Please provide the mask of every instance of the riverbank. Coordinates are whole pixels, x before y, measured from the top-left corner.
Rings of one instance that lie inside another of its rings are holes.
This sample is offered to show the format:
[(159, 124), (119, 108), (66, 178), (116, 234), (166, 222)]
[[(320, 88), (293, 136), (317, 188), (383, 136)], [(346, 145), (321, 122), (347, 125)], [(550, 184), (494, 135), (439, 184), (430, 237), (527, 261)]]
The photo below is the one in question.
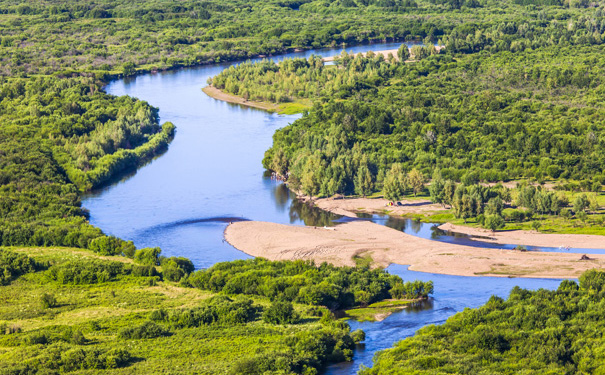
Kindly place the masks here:
[(285, 103), (277, 104), (268, 102), (247, 100), (241, 97), (227, 93), (213, 86), (206, 86), (201, 90), (206, 94), (212, 98), (230, 103), (260, 109), (272, 113), (290, 115), (302, 112), (307, 109), (311, 106), (300, 102)]
[(580, 254), (537, 252), (525, 252), (510, 250), (488, 249), (455, 245), (412, 236), (390, 228), (366, 221), (360, 221), (343, 224), (333, 228), (302, 227), (262, 222), (249, 221), (230, 224), (225, 231), (225, 239), (236, 248), (250, 255), (275, 260), (294, 260), (298, 259), (313, 260), (318, 263), (325, 262), (340, 266), (355, 266), (355, 258), (371, 256), (374, 266), (385, 267), (393, 263), (397, 264), (410, 265), (409, 270), (461, 276), (493, 276), (547, 278), (577, 278), (585, 270), (605, 267), (605, 255), (590, 255), (590, 260), (580, 260)]

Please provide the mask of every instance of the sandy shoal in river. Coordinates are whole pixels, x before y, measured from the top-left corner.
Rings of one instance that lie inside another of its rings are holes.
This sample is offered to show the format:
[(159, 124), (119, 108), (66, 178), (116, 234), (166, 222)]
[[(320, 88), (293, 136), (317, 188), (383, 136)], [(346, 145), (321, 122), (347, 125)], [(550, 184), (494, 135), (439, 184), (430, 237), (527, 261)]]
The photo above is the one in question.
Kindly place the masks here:
[[(493, 232), (489, 230), (445, 223), (438, 228), (448, 231), (467, 234), (473, 236), (480, 236), (482, 241), (500, 244), (509, 244), (542, 247), (565, 247), (595, 249), (605, 249), (605, 236), (574, 234), (547, 234), (534, 231), (512, 230)], [(391, 207), (387, 205), (388, 201), (381, 198), (357, 198), (345, 199), (326, 198), (314, 200), (314, 204), (320, 208), (338, 214), (355, 218), (355, 212), (364, 212), (369, 213), (386, 212), (390, 215), (397, 216), (408, 214), (429, 214), (449, 211), (440, 205), (424, 199), (420, 200), (401, 200), (402, 206)]]
[(411, 270), (426, 272), (466, 276), (506, 276), (556, 278), (577, 278), (583, 271), (593, 268), (602, 268), (605, 264), (605, 255), (590, 255), (591, 260), (580, 260), (581, 254), (537, 252), (524, 252), (508, 250), (488, 249), (454, 245), (420, 238), (371, 222), (359, 221), (342, 224), (332, 229), (284, 225), (272, 223), (248, 221), (232, 223), (225, 231), (226, 240), (240, 250), (253, 256), (267, 258), (273, 260), (293, 260), (300, 259), (313, 260), (318, 263), (323, 261), (338, 265), (355, 265), (353, 257), (370, 255), (377, 266), (386, 266), (392, 263), (410, 265)]

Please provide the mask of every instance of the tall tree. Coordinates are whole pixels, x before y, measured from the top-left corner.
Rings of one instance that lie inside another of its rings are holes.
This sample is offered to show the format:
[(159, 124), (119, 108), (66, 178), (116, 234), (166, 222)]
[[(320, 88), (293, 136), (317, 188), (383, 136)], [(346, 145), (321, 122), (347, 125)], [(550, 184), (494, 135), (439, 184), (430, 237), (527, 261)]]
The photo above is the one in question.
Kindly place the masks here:
[(410, 53), (409, 48), (404, 42), (399, 48), (397, 52), (397, 56), (398, 56), (400, 62), (404, 62), (410, 58)]
[(356, 193), (364, 197), (368, 195), (372, 192), (373, 186), (372, 176), (367, 165), (363, 164), (358, 170), (357, 174), (355, 178), (355, 189)]
[(387, 173), (384, 182), (384, 187), (383, 189), (385, 198), (391, 201), (396, 201), (402, 198), (404, 194), (406, 189), (405, 182), (405, 176), (403, 172), (400, 164), (393, 164), (391, 168)]
[(445, 181), (443, 179), (441, 174), (439, 170), (435, 170), (429, 189), (431, 200), (434, 203), (438, 203), (444, 206), (446, 201)]
[(424, 177), (421, 172), (414, 168), (409, 172), (407, 177), (408, 181), (408, 182), (412, 188), (415, 196), (419, 193), (423, 191), (424, 187)]

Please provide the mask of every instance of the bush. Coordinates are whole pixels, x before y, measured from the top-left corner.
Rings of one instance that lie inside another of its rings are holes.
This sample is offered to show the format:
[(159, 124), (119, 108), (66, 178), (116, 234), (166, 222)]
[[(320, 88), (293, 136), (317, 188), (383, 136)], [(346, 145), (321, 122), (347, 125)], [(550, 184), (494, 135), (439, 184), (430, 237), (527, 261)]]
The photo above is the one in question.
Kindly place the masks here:
[(295, 311), (292, 304), (288, 302), (283, 302), (277, 301), (272, 303), (270, 307), (265, 310), (262, 317), (266, 323), (275, 324), (296, 324), (299, 320), (299, 316)]
[(118, 337), (122, 339), (147, 339), (154, 338), (166, 335), (169, 332), (159, 325), (151, 321), (146, 321), (140, 325), (133, 327), (129, 327), (121, 329), (118, 333)]
[(171, 257), (169, 258), (162, 258), (160, 263), (161, 263), (163, 273), (163, 277), (167, 280), (177, 282), (194, 271), (194, 267), (192, 262), (189, 259), (181, 257)]
[(175, 328), (197, 327), (206, 325), (221, 324), (232, 325), (245, 323), (254, 320), (259, 308), (253, 304), (251, 300), (245, 299), (234, 301), (227, 297), (220, 296), (212, 298), (203, 302), (203, 305), (197, 308), (174, 310), (167, 313), (160, 310), (151, 314), (154, 320), (162, 320), (172, 324)]
[(89, 245), (89, 249), (102, 255), (123, 255), (132, 258), (135, 252), (135, 247), (132, 241), (124, 241), (116, 237), (112, 236), (102, 236), (92, 240)]
[(108, 261), (93, 259), (81, 259), (77, 261), (70, 261), (50, 267), (46, 273), (47, 277), (62, 284), (92, 284), (106, 282), (114, 280), (119, 275), (127, 275), (130, 270), (125, 267), (123, 263), (114, 261)]
[(47, 293), (45, 293), (40, 296), (40, 300), (41, 304), (44, 309), (52, 308), (57, 306), (57, 301), (55, 297), (51, 294)]
[(135, 262), (143, 264), (156, 266), (160, 265), (159, 261), (159, 257), (161, 250), (158, 246), (153, 248), (145, 248), (135, 251), (134, 258)]
[(37, 271), (43, 268), (43, 265), (37, 262), (31, 258), (23, 254), (19, 254), (5, 249), (0, 249), (0, 285), (8, 285), (11, 281), (24, 274)]

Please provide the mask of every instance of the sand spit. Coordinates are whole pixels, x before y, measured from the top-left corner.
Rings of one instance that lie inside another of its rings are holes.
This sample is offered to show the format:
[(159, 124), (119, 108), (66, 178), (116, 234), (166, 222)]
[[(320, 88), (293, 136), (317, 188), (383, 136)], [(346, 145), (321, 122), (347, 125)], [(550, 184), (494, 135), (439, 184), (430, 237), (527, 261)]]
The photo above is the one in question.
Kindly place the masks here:
[(354, 257), (370, 255), (377, 266), (385, 267), (392, 263), (410, 265), (410, 270), (435, 273), (465, 276), (498, 276), (548, 278), (577, 278), (583, 271), (593, 268), (602, 268), (605, 264), (605, 255), (589, 255), (590, 260), (580, 260), (581, 254), (536, 252), (525, 252), (510, 250), (487, 249), (454, 245), (415, 237), (381, 225), (365, 221), (346, 223), (333, 228), (304, 227), (252, 221), (232, 223), (225, 231), (226, 240), (240, 250), (253, 256), (277, 260), (287, 260), (306, 259), (318, 262), (327, 262), (337, 265), (355, 265)]
[(279, 112), (279, 106), (275, 104), (265, 102), (251, 101), (235, 95), (229, 94), (215, 87), (211, 86), (207, 86), (202, 89), (202, 91), (212, 98), (230, 103), (235, 104), (261, 109), (270, 112)]
[(574, 248), (597, 249), (605, 249), (605, 237), (597, 235), (569, 234), (555, 234), (541, 233), (534, 231), (513, 230), (493, 232), (487, 229), (475, 228), (446, 223), (438, 227), (444, 230), (467, 234), (473, 236), (481, 236), (481, 241), (492, 242), (498, 244), (513, 244), (529, 246), (562, 248), (569, 247)]

